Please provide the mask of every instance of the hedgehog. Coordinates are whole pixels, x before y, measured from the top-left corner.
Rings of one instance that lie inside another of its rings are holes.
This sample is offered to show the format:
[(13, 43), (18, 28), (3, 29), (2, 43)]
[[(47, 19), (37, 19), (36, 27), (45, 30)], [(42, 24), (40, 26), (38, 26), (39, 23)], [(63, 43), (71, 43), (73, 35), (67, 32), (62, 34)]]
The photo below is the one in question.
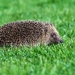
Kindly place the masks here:
[(11, 23), (4, 24), (4, 25), (0, 27), (0, 46), (7, 46), (11, 45), (16, 46), (20, 46), (24, 45), (27, 46), (31, 46), (29, 45), (35, 46), (39, 44), (41, 45), (42, 44), (47, 45), (51, 45), (52, 43), (56, 44), (64, 42), (63, 41), (60, 36), (58, 32), (52, 23), (48, 22), (44, 22), (32, 21), (26, 21), (22, 20), (24, 21), (9, 22)]

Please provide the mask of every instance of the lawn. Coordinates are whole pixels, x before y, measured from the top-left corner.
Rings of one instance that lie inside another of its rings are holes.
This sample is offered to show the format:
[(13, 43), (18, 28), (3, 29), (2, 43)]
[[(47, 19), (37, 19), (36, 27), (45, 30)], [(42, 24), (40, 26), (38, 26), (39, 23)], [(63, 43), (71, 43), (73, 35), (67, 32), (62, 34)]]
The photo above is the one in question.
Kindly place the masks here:
[(75, 75), (75, 0), (0, 0), (0, 26), (1, 26), (6, 23), (13, 21), (20, 20), (34, 20), (46, 22), (47, 21), (52, 22), (55, 26), (59, 32), (61, 36), (64, 41), (64, 43), (62, 44), (47, 46), (42, 46), (30, 47), (28, 48), (24, 46), (20, 47), (12, 47), (14, 46), (8, 47), (0, 47), (0, 75)]

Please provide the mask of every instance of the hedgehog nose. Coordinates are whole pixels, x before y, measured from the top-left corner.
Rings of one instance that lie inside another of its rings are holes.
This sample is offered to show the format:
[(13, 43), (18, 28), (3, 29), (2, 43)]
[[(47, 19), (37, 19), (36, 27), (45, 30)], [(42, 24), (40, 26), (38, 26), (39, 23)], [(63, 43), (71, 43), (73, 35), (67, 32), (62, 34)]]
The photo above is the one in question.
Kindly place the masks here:
[(60, 39), (60, 43), (63, 43), (65, 41), (61, 40)]

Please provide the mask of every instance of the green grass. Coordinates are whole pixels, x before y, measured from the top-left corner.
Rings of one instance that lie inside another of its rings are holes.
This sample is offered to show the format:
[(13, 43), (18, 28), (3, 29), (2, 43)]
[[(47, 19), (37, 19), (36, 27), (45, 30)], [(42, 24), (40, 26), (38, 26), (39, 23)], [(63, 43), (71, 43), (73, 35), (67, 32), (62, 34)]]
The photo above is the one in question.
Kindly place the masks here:
[(52, 22), (55, 26), (59, 32), (62, 37), (64, 41), (64, 43), (62, 44), (47, 46), (42, 46), (32, 47), (28, 48), (24, 46), (20, 47), (0, 47), (0, 75), (75, 75), (75, 9), (75, 0), (0, 0), (0, 24), (1, 26), (5, 23), (18, 20), (36, 20), (45, 22), (48, 21)]

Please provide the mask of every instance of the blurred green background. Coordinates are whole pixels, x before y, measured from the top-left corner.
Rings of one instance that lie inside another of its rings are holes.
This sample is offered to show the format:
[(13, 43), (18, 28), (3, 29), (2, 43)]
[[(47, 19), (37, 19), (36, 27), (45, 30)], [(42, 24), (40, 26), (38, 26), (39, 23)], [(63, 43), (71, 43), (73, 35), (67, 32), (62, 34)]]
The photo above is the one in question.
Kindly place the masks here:
[(0, 47), (0, 75), (74, 75), (75, 73), (75, 0), (0, 0), (0, 26), (1, 26), (6, 23), (19, 20), (34, 20), (46, 22), (48, 21), (53, 23), (59, 32), (61, 36), (64, 41), (64, 43), (62, 44), (48, 46), (44, 46), (38, 47), (40, 46), (34, 47), (32, 47), (28, 48), (24, 46), (20, 48), (16, 47)]

